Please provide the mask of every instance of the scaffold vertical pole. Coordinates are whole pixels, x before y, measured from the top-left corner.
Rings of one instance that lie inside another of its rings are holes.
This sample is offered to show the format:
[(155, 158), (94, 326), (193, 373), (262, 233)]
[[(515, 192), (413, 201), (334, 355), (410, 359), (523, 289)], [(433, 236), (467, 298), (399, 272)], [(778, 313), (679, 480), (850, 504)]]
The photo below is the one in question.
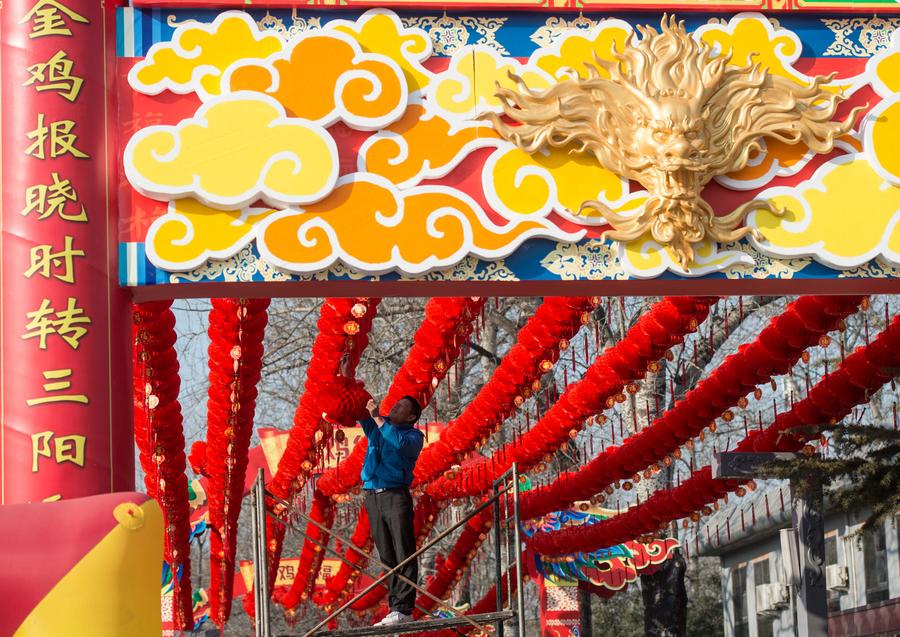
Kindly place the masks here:
[(266, 526), (264, 481), (264, 471), (260, 467), (252, 492), (252, 525), (254, 538), (253, 547), (254, 598), (256, 615), (255, 628), (255, 637), (270, 637), (269, 608), (267, 565)]
[[(519, 477), (517, 464), (513, 463), (511, 468), (512, 472), (513, 521), (514, 525), (513, 536), (516, 573), (516, 609), (515, 620), (516, 632), (518, 637), (525, 637), (524, 618), (524, 600), (522, 562), (522, 551), (520, 533), (519, 485)], [(512, 595), (511, 589), (508, 594)]]
[[(493, 518), (494, 540), (496, 606), (496, 610), (499, 611), (503, 608), (502, 589), (502, 569), (501, 522), (500, 499), (499, 494), (500, 492), (498, 483), (495, 481), (493, 485)], [(504, 637), (504, 625), (502, 620), (496, 621), (496, 633), (497, 637)]]

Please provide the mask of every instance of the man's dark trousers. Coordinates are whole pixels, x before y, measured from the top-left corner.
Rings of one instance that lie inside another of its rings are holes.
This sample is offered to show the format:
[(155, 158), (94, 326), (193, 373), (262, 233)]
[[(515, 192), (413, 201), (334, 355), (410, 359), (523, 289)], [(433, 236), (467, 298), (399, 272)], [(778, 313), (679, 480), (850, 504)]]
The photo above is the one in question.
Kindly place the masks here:
[[(390, 570), (416, 551), (414, 528), (413, 501), (408, 489), (401, 487), (378, 492), (368, 491), (366, 495), (365, 504), (369, 518), (371, 532), (381, 560)], [(399, 577), (393, 575), (388, 578), (389, 606), (391, 610), (411, 615), (413, 610), (417, 591)], [(397, 572), (413, 582), (417, 583), (418, 571), (418, 559), (416, 558), (403, 565)]]

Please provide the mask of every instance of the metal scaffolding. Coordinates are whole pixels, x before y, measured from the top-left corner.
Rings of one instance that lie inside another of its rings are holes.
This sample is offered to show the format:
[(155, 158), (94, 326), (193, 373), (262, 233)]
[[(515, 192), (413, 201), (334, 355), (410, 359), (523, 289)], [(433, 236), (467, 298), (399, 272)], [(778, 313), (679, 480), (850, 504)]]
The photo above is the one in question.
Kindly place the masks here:
[[(254, 590), (257, 613), (255, 628), (255, 637), (271, 637), (266, 544), (266, 515), (272, 517), (328, 554), (335, 557), (356, 571), (369, 577), (372, 582), (305, 633), (302, 637), (356, 637), (399, 634), (449, 629), (460, 635), (467, 634), (456, 629), (463, 627), (468, 631), (492, 632), (498, 637), (505, 637), (505, 622), (511, 622), (514, 637), (524, 637), (524, 599), (522, 591), (522, 545), (519, 514), (519, 475), (514, 463), (507, 471), (493, 482), (491, 495), (454, 524), (443, 530), (414, 553), (392, 568), (335, 531), (310, 518), (291, 503), (282, 500), (265, 491), (263, 471), (259, 472), (252, 491)], [(495, 612), (470, 615), (465, 615), (396, 571), (436, 545), (489, 507), (493, 508), (494, 549), (497, 603)], [(396, 625), (363, 627), (334, 631), (322, 630), (364, 596), (387, 580), (392, 575), (399, 577), (423, 596), (452, 616), (435, 619), (430, 611), (416, 604), (425, 619)], [(329, 546), (329, 535), (363, 556), (376, 567), (385, 570), (381, 575), (374, 574), (350, 561)], [(308, 536), (301, 524), (314, 526), (327, 535), (323, 542)], [(266, 509), (266, 497), (283, 506), (285, 511), (278, 515)], [(503, 589), (504, 577), (508, 593), (506, 608), (503, 603)], [(506, 562), (504, 575), (504, 545)]]

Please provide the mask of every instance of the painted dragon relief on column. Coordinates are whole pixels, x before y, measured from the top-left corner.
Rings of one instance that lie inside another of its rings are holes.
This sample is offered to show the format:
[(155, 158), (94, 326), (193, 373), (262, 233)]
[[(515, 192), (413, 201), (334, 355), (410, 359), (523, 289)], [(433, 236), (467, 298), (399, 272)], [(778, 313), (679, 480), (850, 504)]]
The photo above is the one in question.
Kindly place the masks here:
[(353, 19), (320, 17), (295, 33), (268, 14), (258, 23), (245, 12), (228, 11), (205, 22), (180, 21), (169, 39), (154, 43), (129, 69), (129, 89), (145, 95), (139, 103), (163, 112), (163, 119), (136, 131), (124, 149), (124, 170), (147, 220), (143, 235), (124, 240), (144, 242), (148, 261), (179, 280), (379, 277), (511, 280), (534, 277), (536, 269), (557, 279), (652, 278), (668, 271), (682, 276), (793, 277), (814, 261), (838, 272), (896, 276), (900, 258), (900, 36), (849, 75), (810, 76), (796, 68), (805, 48), (798, 35), (758, 14), (740, 14), (727, 21), (712, 20), (691, 31), (672, 16), (656, 27), (634, 26), (620, 19), (584, 20), (547, 38), (530, 38), (527, 58), (503, 34), (512, 22), (496, 27), (497, 44), (434, 45), (435, 33), (382, 8)]

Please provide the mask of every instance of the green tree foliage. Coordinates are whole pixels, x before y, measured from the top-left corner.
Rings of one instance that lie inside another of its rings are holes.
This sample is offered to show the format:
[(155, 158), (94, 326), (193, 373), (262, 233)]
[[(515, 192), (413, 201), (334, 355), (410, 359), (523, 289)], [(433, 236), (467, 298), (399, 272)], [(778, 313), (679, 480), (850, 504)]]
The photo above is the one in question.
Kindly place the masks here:
[(792, 461), (771, 463), (771, 470), (778, 477), (800, 480), (812, 478), (822, 480), (830, 508), (841, 511), (869, 510), (870, 514), (863, 525), (863, 530), (869, 529), (891, 517), (900, 510), (900, 432), (890, 427), (859, 424), (837, 424), (818, 426), (814, 432), (823, 432), (831, 438), (832, 452), (825, 457), (816, 455)]

